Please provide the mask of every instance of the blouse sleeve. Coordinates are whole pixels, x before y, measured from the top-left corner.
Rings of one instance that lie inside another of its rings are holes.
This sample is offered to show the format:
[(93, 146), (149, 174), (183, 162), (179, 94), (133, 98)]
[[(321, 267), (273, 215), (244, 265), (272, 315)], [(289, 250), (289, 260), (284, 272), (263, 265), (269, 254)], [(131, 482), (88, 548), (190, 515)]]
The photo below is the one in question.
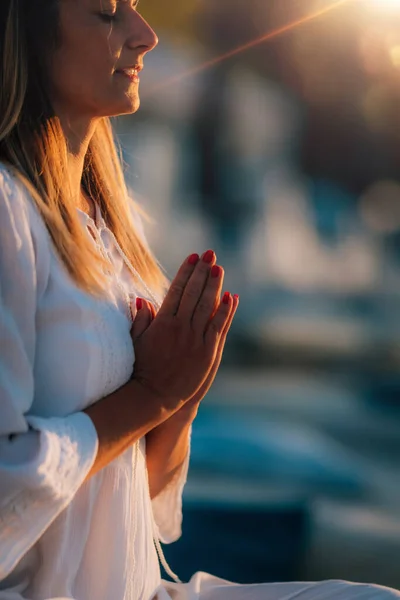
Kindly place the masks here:
[(156, 532), (161, 542), (169, 544), (176, 541), (181, 537), (183, 516), (182, 507), (182, 497), (185, 484), (187, 480), (190, 457), (190, 442), (191, 428), (190, 430), (188, 451), (184, 462), (179, 472), (166, 488), (152, 500), (153, 515), (157, 531)]
[(85, 413), (76, 413), (64, 418), (40, 418), (32, 409), (35, 387), (33, 371), (36, 339), (35, 324), (38, 299), (45, 289), (50, 261), (50, 252), (47, 239), (38, 225), (40, 219), (23, 189), (4, 169), (0, 168), (0, 428), (0, 580), (7, 576), (71, 500), (85, 479), (96, 457), (98, 441), (94, 425)]

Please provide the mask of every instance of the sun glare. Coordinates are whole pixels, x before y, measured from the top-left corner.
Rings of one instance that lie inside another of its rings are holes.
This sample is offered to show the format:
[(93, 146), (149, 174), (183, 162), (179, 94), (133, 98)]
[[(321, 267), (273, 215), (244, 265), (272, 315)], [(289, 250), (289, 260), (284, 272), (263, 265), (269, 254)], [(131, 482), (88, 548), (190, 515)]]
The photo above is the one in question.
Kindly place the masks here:
[(400, 12), (400, 0), (367, 0), (367, 3), (374, 7), (374, 8), (384, 10), (399, 10)]

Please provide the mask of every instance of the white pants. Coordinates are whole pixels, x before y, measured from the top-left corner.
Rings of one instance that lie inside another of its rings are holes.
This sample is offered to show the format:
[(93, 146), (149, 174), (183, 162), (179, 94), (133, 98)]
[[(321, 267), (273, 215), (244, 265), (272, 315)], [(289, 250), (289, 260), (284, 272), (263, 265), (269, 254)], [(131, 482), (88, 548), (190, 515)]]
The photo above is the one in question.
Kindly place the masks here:
[(400, 600), (400, 592), (389, 588), (370, 584), (359, 584), (333, 580), (314, 583), (282, 583), (243, 585), (234, 584), (205, 573), (200, 572), (195, 574), (188, 584), (179, 584), (164, 582), (163, 587), (158, 593), (157, 600), (218, 600), (333, 600)]
[[(164, 581), (153, 600), (300, 600), (400, 600), (400, 592), (390, 588), (369, 584), (359, 584), (333, 580), (314, 583), (273, 583), (246, 585), (234, 584), (205, 573), (200, 572), (195, 574), (188, 584), (177, 584)], [(22, 600), (21, 596), (12, 592), (0, 592), (1, 600)], [(46, 600), (73, 600), (72, 598), (58, 597)], [(119, 598), (112, 598), (108, 600), (122, 600)]]

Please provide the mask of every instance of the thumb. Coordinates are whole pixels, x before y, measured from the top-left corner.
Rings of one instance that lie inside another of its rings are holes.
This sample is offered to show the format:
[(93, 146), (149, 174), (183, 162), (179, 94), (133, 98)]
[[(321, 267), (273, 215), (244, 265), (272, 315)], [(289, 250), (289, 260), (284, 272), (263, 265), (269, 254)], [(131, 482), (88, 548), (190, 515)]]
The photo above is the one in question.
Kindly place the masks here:
[(133, 324), (131, 330), (131, 337), (134, 342), (140, 337), (149, 326), (153, 319), (153, 314), (150, 307), (150, 303), (145, 300), (141, 298), (137, 298), (136, 301), (135, 311), (132, 309)]

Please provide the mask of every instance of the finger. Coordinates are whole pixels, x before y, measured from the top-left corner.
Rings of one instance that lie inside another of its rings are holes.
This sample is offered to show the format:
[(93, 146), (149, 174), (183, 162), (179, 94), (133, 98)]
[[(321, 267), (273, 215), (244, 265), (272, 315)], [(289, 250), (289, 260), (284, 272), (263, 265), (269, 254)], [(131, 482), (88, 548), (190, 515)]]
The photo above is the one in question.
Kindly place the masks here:
[[(206, 287), (209, 280), (210, 272), (216, 261), (215, 254), (211, 249), (203, 254), (191, 276), (183, 292), (179, 308), (176, 316), (184, 320), (190, 320), (193, 318), (197, 305), (202, 298), (202, 295)], [(210, 307), (209, 315), (212, 313), (213, 302)]]
[(196, 306), (192, 319), (192, 325), (194, 329), (204, 331), (210, 319), (211, 319), (215, 316), (219, 306), (224, 278), (225, 274), (223, 268), (218, 265), (214, 265), (211, 269), (205, 286)]
[(185, 288), (199, 261), (199, 257), (197, 254), (193, 254), (184, 261), (171, 284), (162, 304), (158, 312), (158, 316), (173, 316), (177, 313)]
[[(238, 295), (236, 293), (233, 297), (233, 300), (231, 310), (229, 316), (222, 334), (222, 338), (226, 338), (227, 335), (229, 331), (238, 308), (240, 299)], [(225, 343), (225, 340), (222, 342)]]
[(147, 303), (148, 308), (151, 314), (152, 321), (155, 317), (156, 317), (157, 313), (156, 309), (154, 305), (151, 301), (147, 299), (143, 299), (143, 302)]
[(153, 304), (149, 302), (152, 314), (152, 318), (154, 319), (156, 317), (157, 313), (157, 312)]
[(218, 347), (214, 362), (211, 369), (209, 373), (206, 381), (203, 385), (203, 388), (198, 392), (202, 398), (212, 384), (216, 376), (220, 366), (226, 340), (227, 334), (229, 330), (238, 306), (239, 304), (239, 296), (235, 295), (233, 298), (232, 306), (225, 326), (222, 334), (219, 340)]
[[(222, 286), (221, 284), (221, 288), (219, 291), (218, 297), (216, 302), (212, 313), (210, 319), (214, 318), (215, 315), (217, 311), (219, 305), (221, 301)], [(225, 272), (223, 269), (222, 278), (222, 282), (220, 283), (223, 283), (223, 280), (225, 276)]]
[(153, 304), (147, 299), (146, 299), (144, 300), (143, 301), (144, 305), (146, 305), (146, 309), (148, 310), (150, 317), (150, 321), (152, 321), (156, 315), (156, 311)]
[(230, 293), (226, 291), (215, 315), (209, 322), (204, 337), (206, 344), (214, 345), (218, 342), (224, 331), (229, 319), (233, 304), (233, 299)]
[(238, 307), (239, 303), (239, 295), (235, 295), (233, 298), (231, 309), (227, 320), (222, 333), (219, 340), (218, 348), (215, 363), (215, 369), (217, 370), (221, 361), (226, 341), (227, 335), (229, 331)]
[(153, 317), (151, 309), (151, 305), (148, 301), (141, 298), (137, 298), (136, 303), (136, 313), (131, 330), (131, 337), (134, 342), (144, 333), (151, 323), (153, 319)]

